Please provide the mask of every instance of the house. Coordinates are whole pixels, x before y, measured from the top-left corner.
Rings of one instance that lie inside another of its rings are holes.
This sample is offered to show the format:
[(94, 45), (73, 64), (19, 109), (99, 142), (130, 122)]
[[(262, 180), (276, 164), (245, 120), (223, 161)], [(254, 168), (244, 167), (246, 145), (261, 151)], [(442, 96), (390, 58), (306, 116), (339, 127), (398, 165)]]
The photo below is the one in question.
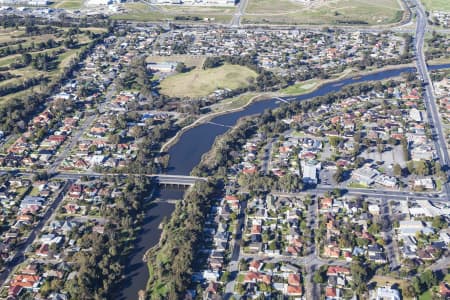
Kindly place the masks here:
[(368, 204), (368, 209), (369, 213), (371, 213), (373, 215), (379, 215), (380, 213), (380, 209), (379, 205), (374, 204), (370, 204), (369, 206)]
[(353, 171), (352, 174), (352, 178), (356, 181), (360, 183), (368, 186), (374, 183), (375, 182), (375, 178), (380, 174), (379, 172), (368, 165), (366, 165), (362, 167)]
[(26, 209), (34, 206), (41, 207), (43, 204), (45, 200), (44, 198), (35, 196), (27, 196), (21, 201), (20, 206), (21, 209)]
[(376, 300), (401, 300), (401, 298), (400, 294), (398, 290), (387, 287), (379, 287), (376, 292)]
[(36, 275), (17, 274), (19, 275), (14, 275), (10, 283), (10, 286), (17, 286), (21, 287), (25, 289), (37, 289), (40, 284), (41, 277)]
[(337, 299), (338, 293), (337, 294), (337, 289), (334, 287), (327, 286), (326, 288), (325, 295), (327, 300), (330, 300)]
[(416, 108), (413, 108), (409, 110), (409, 115), (410, 119), (416, 122), (422, 122), (422, 115), (420, 111)]
[(318, 171), (320, 171), (321, 167), (321, 163), (317, 161), (313, 160), (312, 160), (307, 161), (303, 160), (302, 159), (301, 164), (303, 175), (302, 179), (303, 183), (307, 184), (316, 185), (318, 182)]
[(324, 247), (323, 255), (326, 257), (337, 258), (339, 258), (340, 254), (340, 248), (334, 245), (330, 244), (325, 246)]
[(249, 265), (249, 271), (255, 272), (259, 272), (261, 269), (263, 265), (263, 263), (261, 261), (257, 260), (252, 260)]
[(445, 282), (441, 282), (439, 286), (439, 294), (443, 297), (447, 298), (450, 297), (450, 286)]
[(415, 179), (413, 183), (413, 188), (416, 189), (416, 188), (423, 189), (428, 189), (432, 190), (435, 189), (435, 185), (433, 179), (431, 178), (423, 178), (421, 179)]
[(337, 276), (343, 274), (341, 275), (349, 276), (351, 273), (349, 268), (338, 266), (329, 266), (327, 270), (327, 276)]
[(425, 160), (433, 160), (437, 157), (436, 152), (431, 145), (424, 144), (414, 147), (411, 151), (411, 156), (412, 160), (416, 161)]
[(399, 222), (399, 235), (404, 241), (406, 237), (415, 237), (415, 236), (417, 232), (421, 232), (426, 235), (435, 233), (433, 229), (425, 226), (422, 221), (408, 220), (404, 220)]

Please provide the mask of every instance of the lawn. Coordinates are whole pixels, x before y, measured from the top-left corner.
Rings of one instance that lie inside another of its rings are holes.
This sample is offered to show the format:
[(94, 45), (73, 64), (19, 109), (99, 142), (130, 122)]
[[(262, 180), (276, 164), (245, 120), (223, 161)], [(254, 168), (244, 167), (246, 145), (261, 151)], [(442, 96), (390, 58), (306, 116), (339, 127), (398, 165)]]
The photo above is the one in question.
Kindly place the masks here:
[(212, 111), (216, 112), (223, 111), (227, 111), (235, 109), (240, 108), (248, 104), (251, 99), (257, 96), (257, 94), (255, 93), (247, 93), (231, 98), (225, 99), (215, 104), (210, 107)]
[(297, 83), (284, 89), (280, 91), (280, 93), (288, 95), (298, 95), (306, 93), (311, 91), (315, 89), (319, 84), (319, 80), (313, 79), (311, 80), (306, 81), (299, 83)]
[(191, 97), (191, 98), (207, 96), (216, 90), (222, 88), (235, 89), (248, 86), (250, 81), (254, 81), (257, 76), (257, 73), (249, 68), (237, 65), (232, 65), (226, 64), (216, 68), (204, 70), (202, 69), (195, 69), (189, 72), (178, 74), (164, 79), (160, 84), (162, 94), (174, 97)]
[(443, 11), (450, 12), (450, 1), (448, 0), (422, 0), (422, 2), (428, 10), (435, 11)]
[(72, 10), (77, 10), (83, 7), (83, 0), (57, 0), (59, 1), (55, 1), (52, 5), (52, 7), (56, 8), (60, 8)]
[(111, 16), (112, 19), (138, 21), (158, 21), (173, 20), (177, 17), (191, 18), (196, 17), (200, 19), (199, 22), (206, 22), (203, 20), (207, 18), (210, 20), (217, 23), (230, 23), (235, 7), (226, 7), (182, 6), (154, 6), (152, 7), (144, 3), (138, 2), (140, 3), (127, 3), (122, 6), (125, 8), (125, 13), (118, 14)]
[(369, 25), (394, 23), (400, 21), (402, 17), (402, 9), (396, 0), (379, 0), (375, 1), (365, 0), (324, 0), (317, 4), (303, 4), (294, 0), (250, 0), (244, 16), (244, 23), (262, 23), (285, 24), (354, 24), (365, 24)]

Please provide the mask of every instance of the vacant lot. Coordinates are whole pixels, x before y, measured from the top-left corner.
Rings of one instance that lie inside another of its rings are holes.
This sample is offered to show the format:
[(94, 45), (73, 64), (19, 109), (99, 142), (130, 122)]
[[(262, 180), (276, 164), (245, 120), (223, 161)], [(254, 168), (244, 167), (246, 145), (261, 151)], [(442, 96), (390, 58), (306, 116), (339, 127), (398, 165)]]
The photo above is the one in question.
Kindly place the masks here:
[(244, 23), (304, 24), (365, 24), (369, 25), (394, 23), (400, 21), (403, 13), (400, 6), (396, 0), (379, 0), (375, 1), (367, 0), (324, 0), (320, 1), (316, 4), (309, 4), (307, 5), (295, 0), (250, 0), (244, 16)]
[(450, 1), (448, 0), (422, 0), (422, 2), (428, 10), (435, 11), (445, 11), (450, 12)]
[(160, 85), (162, 94), (175, 97), (199, 97), (206, 96), (218, 89), (223, 88), (235, 89), (246, 86), (257, 77), (257, 73), (245, 67), (236, 65), (228, 65), (228, 64), (217, 68), (204, 70), (200, 69), (195, 69), (187, 73), (179, 74), (167, 78), (162, 81)]
[[(229, 23), (236, 7), (201, 7), (197, 6), (193, 7), (185, 6), (153, 6), (143, 3), (127, 3), (123, 5), (126, 11), (127, 12), (111, 16), (113, 19), (139, 21), (161, 21), (168, 20), (172, 21), (178, 18), (182, 18), (185, 20), (189, 19), (196, 22), (210, 22), (204, 19), (207, 18), (211, 21), (218, 23)], [(198, 20), (194, 20), (194, 18), (198, 18)]]

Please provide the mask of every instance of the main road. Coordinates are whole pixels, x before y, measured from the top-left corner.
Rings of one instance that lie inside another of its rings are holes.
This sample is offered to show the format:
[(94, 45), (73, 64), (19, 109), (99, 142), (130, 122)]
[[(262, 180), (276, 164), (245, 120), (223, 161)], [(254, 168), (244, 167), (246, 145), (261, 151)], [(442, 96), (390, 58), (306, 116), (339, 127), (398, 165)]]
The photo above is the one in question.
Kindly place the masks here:
[(424, 43), (427, 24), (427, 17), (423, 6), (420, 0), (414, 0), (416, 7), (416, 15), (417, 23), (416, 21), (415, 44), (417, 69), (419, 74), (422, 79), (424, 87), (424, 100), (430, 125), (431, 126), (436, 148), (441, 166), (444, 168), (446, 176), (446, 182), (443, 186), (443, 190), (447, 197), (445, 198), (450, 199), (450, 189), (448, 181), (449, 175), (449, 170), (448, 165), (450, 161), (445, 137), (443, 131), (442, 125), (435, 97), (434, 96), (432, 83), (427, 66), (424, 51)]
[(246, 7), (248, 2), (248, 0), (240, 0), (238, 5), (237, 6), (235, 13), (232, 17), (230, 24), (231, 27), (240, 27), (241, 25), (241, 19), (243, 16), (245, 12)]

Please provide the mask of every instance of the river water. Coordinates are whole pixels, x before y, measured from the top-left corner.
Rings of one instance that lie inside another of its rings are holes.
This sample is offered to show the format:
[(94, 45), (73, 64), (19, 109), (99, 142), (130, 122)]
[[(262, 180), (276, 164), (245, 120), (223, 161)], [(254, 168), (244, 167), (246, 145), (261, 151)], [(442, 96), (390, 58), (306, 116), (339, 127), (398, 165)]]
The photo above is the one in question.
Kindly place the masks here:
[[(189, 175), (191, 171), (200, 161), (202, 155), (210, 149), (216, 137), (226, 132), (230, 128), (207, 123), (195, 127), (187, 131), (182, 135), (177, 143), (168, 150), (170, 156), (168, 174)], [(313, 92), (297, 96), (282, 98), (291, 101), (300, 101), (338, 91), (343, 87), (347, 85), (368, 81), (376, 81), (398, 76), (404, 72), (415, 72), (416, 68), (411, 67), (397, 69), (384, 71), (354, 78), (345, 79), (331, 83), (325, 84)], [(233, 112), (213, 118), (211, 122), (228, 126), (234, 126), (239, 118), (246, 116), (259, 114), (263, 113), (266, 109), (274, 109), (280, 105), (281, 101), (274, 99), (269, 99), (253, 103), (241, 111)], [(443, 65), (429, 66), (430, 70), (450, 68), (450, 64)]]
[[(216, 137), (226, 132), (230, 126), (234, 126), (241, 117), (260, 114), (267, 109), (274, 109), (281, 104), (281, 100), (269, 99), (253, 103), (241, 111), (233, 112), (213, 118), (211, 122), (224, 125), (202, 124), (186, 131), (180, 138), (178, 142), (169, 149), (170, 158), (168, 174), (189, 175), (191, 171), (200, 161), (203, 154), (209, 151)], [(161, 231), (157, 228), (164, 217), (169, 217), (175, 208), (173, 204), (160, 202), (147, 210), (143, 229), (138, 238), (136, 247), (131, 256), (130, 263), (126, 266), (125, 283), (121, 293), (120, 299), (135, 300), (140, 289), (145, 289), (148, 278), (148, 272), (147, 265), (142, 261), (145, 251), (158, 243)], [(344, 86), (361, 82), (382, 80), (398, 76), (404, 72), (415, 72), (416, 68), (409, 67), (384, 71), (354, 78), (345, 79), (331, 83), (325, 84), (313, 92), (298, 96), (284, 97), (286, 101), (300, 101), (338, 91)], [(165, 199), (181, 199), (184, 191), (167, 189), (162, 189), (158, 198)], [(430, 70), (450, 68), (450, 64), (443, 65), (429, 66)]]
[[(170, 216), (174, 210), (175, 206), (173, 203), (161, 202), (156, 202), (149, 206), (146, 212), (146, 216), (142, 225), (142, 230), (138, 236), (135, 247), (125, 270), (125, 279), (122, 285), (118, 299), (125, 300), (134, 300), (138, 299), (138, 293), (141, 289), (145, 290), (149, 275), (147, 265), (143, 260), (143, 257), (146, 251), (157, 244), (160, 238), (161, 230), (158, 228), (164, 217), (170, 218)], [(182, 199), (185, 190), (175, 189), (161, 188), (155, 196), (161, 200), (177, 200)]]

